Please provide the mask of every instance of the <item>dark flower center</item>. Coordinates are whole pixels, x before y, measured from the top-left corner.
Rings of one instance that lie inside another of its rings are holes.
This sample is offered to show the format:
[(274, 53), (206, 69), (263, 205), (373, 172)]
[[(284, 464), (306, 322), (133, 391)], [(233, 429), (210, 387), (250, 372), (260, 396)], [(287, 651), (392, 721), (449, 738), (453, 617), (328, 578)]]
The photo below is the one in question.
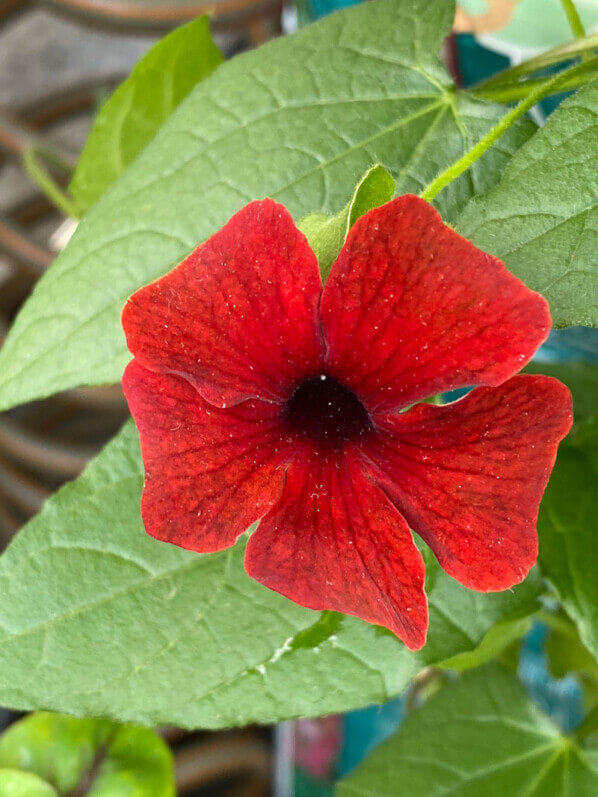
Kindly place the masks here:
[(337, 447), (348, 441), (355, 441), (372, 428), (370, 417), (362, 403), (352, 391), (333, 378), (325, 375), (320, 375), (308, 379), (299, 386), (288, 400), (283, 411), (283, 417), (294, 432), (310, 438), (328, 446)]

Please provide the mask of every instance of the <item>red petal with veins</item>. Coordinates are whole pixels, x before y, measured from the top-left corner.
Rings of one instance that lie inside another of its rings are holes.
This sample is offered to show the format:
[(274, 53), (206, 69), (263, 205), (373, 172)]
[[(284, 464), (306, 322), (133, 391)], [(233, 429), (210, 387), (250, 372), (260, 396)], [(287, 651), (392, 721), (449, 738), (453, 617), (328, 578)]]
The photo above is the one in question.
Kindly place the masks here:
[(123, 386), (128, 403), (139, 430), (145, 474), (145, 482), (142, 500), (142, 516), (146, 531), (154, 537), (199, 552), (213, 552), (231, 546), (239, 535), (269, 510), (281, 496), (284, 480), (284, 448), (278, 422), (279, 406), (259, 401), (248, 401), (227, 410), (220, 410), (207, 403), (189, 383), (177, 376), (153, 373), (134, 361), (128, 365), (123, 378)]
[(276, 507), (264, 518), (249, 540), (245, 563), (248, 574), (268, 587), (311, 609), (344, 612), (387, 627), (403, 640), (410, 649), (419, 649), (425, 642), (428, 620), (427, 603), (424, 591), (424, 564), (407, 525), (380, 489), (365, 478), (354, 454), (329, 453), (307, 454), (289, 468), (283, 495)]
[(225, 226), (165, 277), (138, 291), (129, 299), (123, 311), (122, 320), (129, 349), (140, 363), (152, 371), (177, 374), (191, 382), (209, 402), (221, 407), (253, 397), (282, 401), (297, 381), (318, 372), (322, 346), (317, 309), (322, 287), (317, 261), (304, 236), (298, 231), (285, 207), (268, 199), (261, 202), (253, 202), (237, 213)]
[(388, 411), (455, 388), (479, 385), (498, 385), (516, 373), (528, 361), (550, 331), (550, 317), (547, 302), (508, 272), (500, 260), (482, 252), (443, 223), (441, 217), (428, 203), (414, 196), (403, 196), (364, 215), (353, 226), (325, 285), (321, 307), (321, 318), (329, 351), (327, 372), (356, 392), (370, 410)]
[(495, 388), (478, 388), (457, 402), (441, 406), (421, 404), (404, 413), (377, 420), (383, 428), (369, 439), (364, 451), (373, 464), (371, 476), (382, 487), (409, 524), (431, 547), (444, 570), (467, 587), (481, 591), (504, 590), (523, 580), (537, 558), (536, 522), (540, 501), (554, 463), (559, 442), (570, 429), (573, 417), (570, 392), (564, 385), (551, 377), (520, 375)]

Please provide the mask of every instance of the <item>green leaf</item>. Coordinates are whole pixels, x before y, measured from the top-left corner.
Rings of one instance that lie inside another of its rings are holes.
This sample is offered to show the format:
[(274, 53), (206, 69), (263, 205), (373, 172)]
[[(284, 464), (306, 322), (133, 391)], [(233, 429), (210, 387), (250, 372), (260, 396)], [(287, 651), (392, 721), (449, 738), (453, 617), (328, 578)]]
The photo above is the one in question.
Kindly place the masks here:
[(596, 199), (598, 192), (598, 81), (594, 81), (564, 102), (551, 116), (545, 126), (536, 133), (508, 164), (502, 179), (489, 193), (470, 202), (458, 222), (459, 231), (481, 248), (503, 259), (508, 268), (531, 288), (542, 293), (550, 303), (553, 320), (556, 326), (579, 325), (598, 326), (598, 206)]
[(560, 447), (556, 464), (541, 505), (538, 522), (540, 545), (540, 562), (543, 572), (553, 584), (569, 616), (575, 621), (582, 641), (594, 656), (598, 658), (598, 590), (596, 546), (596, 519), (598, 515), (598, 500), (596, 488), (598, 481), (598, 414), (581, 425)]
[(401, 792), (402, 784), (407, 784), (409, 797), (563, 797), (586, 797), (598, 793), (598, 749), (589, 745), (580, 746), (565, 736), (530, 700), (514, 675), (495, 664), (465, 674), (455, 683), (445, 687), (405, 720), (396, 735), (381, 746), (337, 787), (338, 797), (394, 797)]
[(356, 220), (373, 208), (379, 207), (392, 199), (394, 195), (395, 183), (394, 179), (382, 165), (376, 164), (365, 173), (357, 185), (349, 202), (336, 216), (318, 213), (305, 216), (298, 225), (307, 238), (317, 257), (323, 281), (327, 278), (334, 262), (345, 240), (349, 230)]
[(529, 615), (519, 618), (514, 618), (500, 621), (490, 628), (478, 647), (474, 650), (461, 653), (444, 662), (444, 667), (459, 670), (464, 670), (477, 667), (499, 656), (514, 642), (522, 638), (532, 628), (532, 619)]
[(360, 217), (370, 210), (384, 204), (393, 198), (395, 189), (395, 180), (383, 166), (376, 164), (362, 178), (354, 191), (352, 199), (348, 207), (347, 232)]
[[(536, 373), (545, 373), (560, 379), (572, 390), (575, 421), (573, 429), (559, 449), (556, 465), (541, 506), (538, 524), (540, 536), (540, 560), (543, 571), (553, 583), (568, 612), (577, 624), (583, 642), (571, 639), (563, 646), (564, 656), (574, 657), (575, 650), (583, 660), (583, 643), (598, 657), (598, 590), (595, 577), (596, 565), (594, 530), (598, 506), (595, 488), (598, 478), (598, 414), (596, 406), (596, 397), (598, 390), (598, 365), (574, 362), (553, 364), (536, 363), (528, 365), (526, 370)], [(555, 662), (557, 645), (566, 638), (566, 624), (562, 622), (559, 635), (554, 629), (549, 640)]]
[[(452, 24), (455, 5), (447, 0), (375, 0), (332, 15), (314, 25), (226, 62), (207, 80), (197, 85), (114, 187), (91, 208), (69, 244), (40, 281), (21, 312), (0, 353), (0, 409), (79, 385), (117, 382), (129, 357), (120, 325), (120, 313), (127, 297), (141, 286), (159, 277), (202, 241), (219, 229), (243, 204), (268, 195), (285, 204), (297, 220), (310, 212), (335, 213), (345, 204), (361, 174), (374, 163), (384, 163), (396, 181), (397, 193), (417, 192), (481, 138), (503, 113), (505, 109), (456, 91), (437, 55)], [(499, 179), (511, 155), (531, 133), (532, 122), (523, 122), (511, 131), (466, 173), (438, 196), (438, 207), (451, 222), (473, 193), (487, 190)]]
[(0, 768), (0, 794), (4, 797), (58, 797), (57, 792), (48, 784), (36, 776), (29, 773), (8, 769)]
[[(105, 720), (82, 719), (41, 712), (28, 716), (14, 724), (0, 737), (0, 767), (24, 770), (52, 785), (58, 794), (70, 795), (75, 793), (82, 783), (90, 782), (84, 793), (94, 797), (175, 797), (172, 754), (163, 740), (153, 730), (131, 726), (121, 726)], [(68, 683), (68, 672), (63, 673)], [(48, 794), (56, 793), (51, 789)]]
[(212, 40), (207, 16), (203, 16), (175, 30), (155, 45), (141, 60), (127, 79), (121, 84), (99, 112), (78, 162), (70, 188), (80, 210), (85, 211), (97, 200), (154, 137), (159, 129), (194, 86), (214, 71), (223, 61), (222, 55)]
[(442, 572), (427, 548), (425, 553), (431, 621), (427, 645), (418, 654), (410, 653), (392, 633), (349, 616), (305, 609), (251, 580), (243, 570), (244, 538), (229, 551), (201, 556), (155, 540), (144, 532), (138, 511), (143, 477), (135, 427), (130, 422), (76, 482), (63, 487), (17, 537), (0, 560), (0, 704), (22, 709), (44, 706), (74, 714), (100, 715), (149, 725), (174, 724), (185, 727), (219, 727), (340, 711), (383, 701), (399, 694), (420, 668), (476, 648), (496, 621), (535, 612), (542, 585), (536, 572), (512, 591), (485, 595), (467, 590)]

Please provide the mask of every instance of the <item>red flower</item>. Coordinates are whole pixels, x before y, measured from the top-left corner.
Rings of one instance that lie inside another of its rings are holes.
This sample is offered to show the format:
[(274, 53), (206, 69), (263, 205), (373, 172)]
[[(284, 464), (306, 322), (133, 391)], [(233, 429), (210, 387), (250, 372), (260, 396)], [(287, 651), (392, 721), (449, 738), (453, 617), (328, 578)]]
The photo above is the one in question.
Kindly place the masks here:
[[(154, 537), (203, 553), (225, 549), (256, 520), (262, 520), (248, 542), (245, 565), (249, 575), (307, 608), (339, 610), (388, 627), (414, 650), (424, 645), (428, 623), (423, 560), (413, 541), (411, 528), (431, 547), (445, 571), (468, 587), (483, 591), (502, 590), (522, 581), (537, 558), (536, 514), (560, 441), (571, 427), (571, 394), (559, 381), (543, 376), (514, 376), (549, 334), (550, 318), (547, 303), (508, 272), (500, 261), (482, 252), (446, 226), (431, 206), (415, 196), (404, 196), (364, 215), (353, 227), (323, 289), (315, 256), (285, 209), (271, 200), (250, 203), (168, 275), (134, 294), (123, 310), (123, 324), (133, 359), (122, 382), (140, 434), (145, 473), (142, 514), (146, 530)], [(457, 402), (441, 406), (418, 402), (442, 391), (481, 385)]]

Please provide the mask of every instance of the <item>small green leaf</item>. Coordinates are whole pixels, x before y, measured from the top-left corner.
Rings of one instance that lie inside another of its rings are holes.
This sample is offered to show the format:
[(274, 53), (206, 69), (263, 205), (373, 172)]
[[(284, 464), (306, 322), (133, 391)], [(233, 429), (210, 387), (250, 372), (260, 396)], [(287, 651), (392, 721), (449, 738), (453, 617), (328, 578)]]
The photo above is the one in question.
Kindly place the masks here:
[(212, 39), (207, 16), (202, 16), (172, 32), (154, 46), (140, 61), (129, 76), (116, 90), (99, 112), (80, 157), (70, 188), (82, 213), (97, 200), (154, 137), (159, 129), (194, 86), (214, 71), (224, 59)]
[(0, 768), (0, 794), (3, 797), (58, 797), (57, 792), (49, 785), (35, 775), (25, 772), (15, 770)]
[(444, 667), (459, 670), (464, 670), (478, 667), (499, 656), (510, 645), (517, 640), (521, 639), (532, 627), (532, 618), (528, 616), (500, 621), (490, 628), (478, 647), (474, 651), (464, 652), (444, 662)]
[(244, 538), (234, 548), (211, 555), (198, 555), (152, 539), (142, 529), (139, 506), (143, 477), (136, 429), (130, 422), (75, 483), (67, 485), (47, 501), (42, 512), (22, 530), (0, 560), (0, 704), (22, 709), (42, 706), (78, 715), (89, 714), (150, 725), (171, 724), (187, 727), (221, 727), (309, 715), (326, 714), (384, 701), (399, 694), (421, 668), (475, 649), (498, 620), (522, 617), (535, 611), (542, 584), (536, 572), (512, 591), (485, 595), (467, 590), (442, 572), (428, 548), (424, 550), (430, 615), (428, 642), (421, 652), (411, 653), (391, 632), (345, 615), (304, 609), (250, 579), (243, 570)]
[(395, 189), (395, 181), (391, 174), (380, 164), (376, 164), (364, 174), (357, 186), (348, 207), (347, 232), (359, 218), (370, 210), (384, 204), (393, 198)]
[(336, 216), (320, 213), (307, 214), (299, 223), (298, 227), (306, 237), (317, 258), (323, 283), (327, 279), (333, 264), (345, 240), (347, 229), (347, 208), (342, 209)]
[(326, 280), (350, 229), (357, 219), (372, 209), (384, 204), (394, 197), (395, 180), (382, 165), (376, 164), (365, 173), (357, 185), (348, 204), (335, 216), (317, 213), (308, 215), (302, 219), (298, 226), (306, 236), (318, 260), (323, 282)]
[[(128, 725), (123, 726), (104, 720), (82, 719), (41, 712), (28, 716), (12, 725), (0, 738), (0, 767), (24, 770), (52, 785), (60, 795), (74, 794), (82, 783), (88, 783), (85, 793), (95, 797), (174, 797), (174, 779), (172, 755), (163, 740), (151, 730)], [(68, 683), (68, 670), (62, 673)]]
[(598, 414), (589, 420), (579, 425), (572, 435), (561, 444), (556, 464), (541, 505), (538, 521), (540, 544), (539, 560), (543, 572), (553, 584), (568, 614), (576, 623), (581, 639), (594, 656), (598, 658), (598, 588), (596, 546), (596, 520), (598, 513)]
[(337, 787), (338, 797), (395, 797), (407, 786), (408, 797), (568, 797), (590, 797), (598, 792), (598, 748), (589, 744), (579, 745), (565, 736), (530, 700), (514, 675), (495, 664), (465, 674), (455, 683), (444, 687), (403, 723), (396, 735), (383, 744)]
[(598, 326), (598, 168), (598, 81), (594, 81), (566, 100), (551, 116), (546, 124), (527, 142), (506, 167), (502, 180), (486, 195), (471, 200), (458, 222), (459, 231), (481, 248), (503, 259), (508, 268), (531, 288), (543, 294), (550, 303), (553, 321), (556, 326), (579, 325)]
[[(109, 192), (89, 210), (69, 244), (39, 282), (15, 322), (0, 352), (0, 410), (82, 384), (118, 382), (129, 357), (120, 323), (121, 307), (134, 291), (163, 275), (172, 265), (225, 224), (248, 201), (269, 196), (284, 204), (297, 220), (309, 212), (336, 213), (353, 191), (356, 179), (375, 162), (384, 163), (396, 181), (396, 193), (416, 193), (480, 139), (504, 113), (505, 109), (456, 90), (438, 56), (454, 17), (454, 3), (448, 0), (375, 0), (332, 15), (309, 27), (227, 61), (207, 80), (200, 82)], [(471, 195), (487, 190), (498, 181), (511, 155), (531, 135), (531, 121), (517, 124), (469, 170), (439, 195), (437, 205), (446, 220), (452, 223)]]

